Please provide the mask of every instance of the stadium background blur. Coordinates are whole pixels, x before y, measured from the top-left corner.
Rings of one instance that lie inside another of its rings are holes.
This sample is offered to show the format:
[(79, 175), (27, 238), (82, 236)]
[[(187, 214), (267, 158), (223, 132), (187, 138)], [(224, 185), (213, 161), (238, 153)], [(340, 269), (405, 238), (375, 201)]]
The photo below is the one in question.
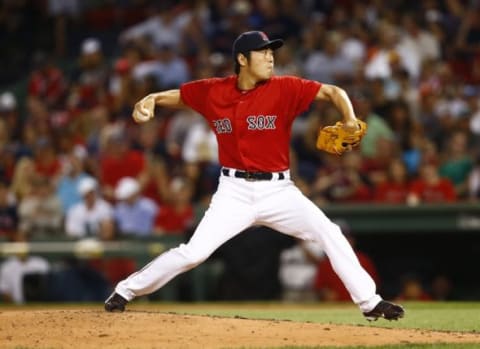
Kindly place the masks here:
[[(337, 158), (314, 149), (318, 127), (339, 121), (340, 115), (331, 105), (316, 103), (294, 123), (291, 152), (293, 177), (300, 188), (321, 207), (373, 207), (365, 213), (375, 225), (375, 205), (417, 208), (427, 205), (479, 205), (480, 188), (480, 1), (451, 0), (402, 1), (228, 0), (207, 1), (89, 0), (4, 1), (0, 1), (0, 158), (0, 237), (4, 242), (75, 241), (91, 238), (108, 241), (131, 239), (147, 242), (170, 237), (187, 240), (216, 187), (219, 169), (214, 136), (200, 116), (192, 112), (158, 109), (154, 120), (144, 125), (135, 125), (130, 117), (134, 103), (150, 92), (172, 88), (192, 79), (233, 74), (231, 44), (240, 32), (256, 29), (287, 42), (276, 54), (276, 74), (290, 74), (339, 85), (349, 93), (359, 118), (366, 120), (370, 129), (359, 150)], [(479, 241), (476, 234), (416, 234), (390, 235), (396, 228), (386, 224), (383, 234), (356, 234), (356, 246), (370, 255), (379, 270), (380, 290), (390, 298), (419, 299), (478, 299), (480, 283), (468, 276), (468, 271), (477, 261)], [(46, 260), (34, 255), (1, 256), (0, 288), (6, 301), (51, 300), (101, 300), (117, 281), (140, 266), (126, 257)], [(312, 259), (288, 259), (283, 252), (298, 247), (298, 243), (262, 227), (251, 229), (224, 246), (211, 259), (218, 262), (212, 287), (201, 299), (280, 299), (288, 282), (278, 270), (295, 262), (315, 269), (321, 254)], [(82, 217), (68, 217), (75, 205), (82, 205), (90, 192), (103, 205), (91, 226), (78, 229)], [(192, 300), (191, 289), (199, 276), (189, 273), (174, 282), (175, 290), (157, 294), (151, 298)], [(11, 297), (10, 274), (31, 275), (11, 282), (27, 287), (22, 296)], [(63, 291), (50, 285), (64, 285)]]

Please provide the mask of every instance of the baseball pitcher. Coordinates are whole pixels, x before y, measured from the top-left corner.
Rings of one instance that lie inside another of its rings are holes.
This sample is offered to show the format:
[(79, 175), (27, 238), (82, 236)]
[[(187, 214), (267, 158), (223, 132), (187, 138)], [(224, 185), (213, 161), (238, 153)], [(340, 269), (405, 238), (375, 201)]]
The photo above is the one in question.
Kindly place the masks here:
[(320, 129), (316, 146), (321, 150), (340, 155), (358, 145), (366, 131), (366, 124), (356, 118), (352, 105), (346, 93), (339, 87), (291, 76), (274, 77), (274, 51), (284, 45), (282, 40), (270, 40), (264, 32), (250, 31), (242, 34), (235, 41), (232, 49), (236, 75), (223, 78), (213, 78), (194, 81), (184, 84), (178, 89), (149, 94), (135, 105), (133, 117), (136, 122), (146, 122), (154, 117), (155, 106), (174, 108), (190, 108), (203, 115), (216, 135), (219, 148), (219, 160), (222, 166), (219, 185), (203, 218), (189, 241), (160, 255), (142, 269), (119, 283), (112, 294), (105, 302), (105, 311), (124, 311), (126, 303), (137, 297), (156, 291), (176, 276), (202, 263), (222, 244), (252, 225), (264, 225), (300, 239), (318, 242), (328, 256), (335, 271), (339, 276), (349, 292), (353, 301), (368, 320), (375, 320), (380, 317), (390, 320), (396, 320), (404, 316), (403, 307), (384, 300), (376, 292), (376, 284), (359, 263), (351, 247), (339, 228), (320, 209), (301, 193), (290, 178), (289, 165), (289, 147), (292, 124), (295, 118), (307, 109), (313, 101), (318, 100), (334, 103), (343, 116), (343, 121)]

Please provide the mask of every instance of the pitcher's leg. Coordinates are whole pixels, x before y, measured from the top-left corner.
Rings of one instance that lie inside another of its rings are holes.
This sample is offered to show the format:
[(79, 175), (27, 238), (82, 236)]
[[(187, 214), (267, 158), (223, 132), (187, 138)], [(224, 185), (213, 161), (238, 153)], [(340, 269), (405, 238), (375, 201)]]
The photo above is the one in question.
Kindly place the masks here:
[(253, 223), (254, 217), (252, 206), (231, 192), (224, 193), (225, 189), (219, 189), (213, 198), (210, 206), (188, 243), (167, 251), (159, 256), (143, 268), (118, 284), (114, 291), (129, 301), (136, 297), (154, 292), (160, 288), (177, 275), (194, 267), (206, 260), (219, 246), (245, 229)]
[[(349, 292), (353, 300), (360, 308), (364, 312), (372, 310), (381, 299), (376, 293), (376, 286), (373, 280), (360, 264), (351, 246), (337, 225), (332, 222), (320, 209), (307, 198), (292, 184), (280, 192), (277, 197), (273, 196), (269, 199), (270, 203), (263, 203), (262, 208), (262, 218), (271, 227), (283, 233), (307, 240), (319, 241), (328, 256), (333, 268), (342, 281)], [(274, 201), (275, 205), (270, 204)]]

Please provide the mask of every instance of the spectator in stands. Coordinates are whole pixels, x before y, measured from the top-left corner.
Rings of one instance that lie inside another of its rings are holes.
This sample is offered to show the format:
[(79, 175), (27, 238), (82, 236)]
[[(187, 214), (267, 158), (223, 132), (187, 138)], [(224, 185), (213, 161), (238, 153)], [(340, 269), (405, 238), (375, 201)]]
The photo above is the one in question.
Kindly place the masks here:
[(6, 133), (5, 137), (2, 141), (6, 143), (15, 142), (19, 139), (21, 130), (19, 110), (17, 102), (17, 99), (13, 93), (9, 91), (7, 91), (0, 94), (0, 119), (4, 124), (3, 128), (4, 128)]
[(202, 122), (202, 117), (197, 113), (189, 109), (176, 111), (173, 115), (167, 127), (165, 143), (167, 155), (171, 158), (175, 160), (182, 160), (182, 152), (185, 142), (188, 133), (193, 124)]
[(283, 46), (282, 50), (279, 51), (275, 58), (275, 75), (291, 75), (300, 76), (300, 68), (298, 63), (296, 62), (292, 46), (293, 45), (287, 44)]
[(474, 161), (468, 150), (468, 135), (462, 131), (455, 131), (450, 136), (446, 145), (446, 149), (442, 152), (445, 156), (439, 168), (439, 174), (443, 177), (450, 179), (454, 184), (456, 193), (458, 198), (463, 198), (467, 197), (468, 185), (468, 178), (473, 168)]
[(134, 141), (133, 149), (140, 151), (143, 155), (145, 159), (145, 169), (139, 178), (142, 180), (141, 186), (143, 195), (153, 200), (158, 204), (162, 203), (168, 194), (168, 172), (172, 173), (175, 172), (174, 166), (181, 167), (183, 163), (177, 158), (173, 158), (172, 161), (168, 161), (168, 157), (165, 153), (165, 145), (162, 139), (158, 136), (161, 132), (162, 123), (152, 119), (152, 123), (147, 124), (143, 124), (139, 126), (138, 136)]
[(342, 38), (341, 34), (335, 31), (332, 31), (326, 34), (323, 50), (315, 51), (306, 58), (303, 68), (306, 78), (332, 84), (336, 84), (352, 78), (355, 72), (353, 62), (346, 57), (340, 49)]
[(476, 202), (480, 200), (480, 156), (479, 154), (474, 165), (474, 167), (469, 176), (468, 181), (468, 191), (469, 199), (474, 202)]
[(214, 192), (216, 187), (218, 174), (220, 167), (218, 161), (218, 146), (215, 134), (205, 121), (201, 120), (192, 124), (186, 136), (182, 151), (182, 157), (184, 164), (184, 171), (189, 180), (196, 184), (197, 191), (194, 196), (196, 198), (205, 194), (205, 191)]
[(18, 207), (19, 217), (19, 229), (21, 233), (30, 239), (37, 237), (50, 237), (57, 236), (62, 232), (63, 212), (61, 206), (61, 202), (55, 194), (53, 187), (49, 179), (43, 176), (36, 176), (33, 181), (31, 192), (23, 198)]
[(394, 26), (386, 21), (379, 23), (379, 24), (374, 32), (374, 44), (371, 48), (372, 53), (367, 56), (367, 60), (364, 67), (364, 74), (367, 79), (386, 79), (392, 77), (394, 71), (400, 67), (405, 68), (405, 63), (402, 59), (397, 48), (399, 37), (399, 30)]
[(409, 179), (406, 167), (403, 161), (399, 158), (393, 158), (389, 165), (387, 177), (385, 181), (380, 182), (375, 185), (374, 194), (374, 199), (376, 202), (392, 204), (405, 204), (406, 202), (409, 191)]
[(106, 65), (101, 43), (99, 39), (92, 37), (84, 39), (81, 45), (78, 64), (72, 74), (71, 81), (70, 92), (68, 98), (68, 104), (69, 108), (74, 115), (78, 115), (80, 113), (89, 112), (97, 108), (101, 108), (106, 106), (108, 74), (108, 66)]
[(155, 234), (185, 234), (189, 229), (193, 227), (194, 219), (194, 209), (192, 203), (193, 188), (191, 182), (186, 178), (175, 177), (171, 182), (170, 189), (169, 200), (164, 203), (161, 207), (158, 215), (155, 221)]
[(11, 189), (17, 200), (19, 203), (26, 196), (31, 192), (33, 180), (36, 175), (35, 164), (33, 160), (28, 157), (21, 157), (17, 162), (13, 173), (13, 177), (11, 185)]
[(414, 80), (419, 76), (423, 62), (436, 60), (440, 58), (440, 49), (438, 40), (433, 34), (422, 27), (423, 24), (416, 14), (412, 13), (404, 13), (401, 18), (403, 31), (400, 33), (399, 40), (397, 47), (398, 52), (402, 59), (406, 69)]
[(280, 255), (279, 277), (282, 285), (282, 299), (285, 301), (310, 301), (316, 299), (314, 288), (314, 283), (316, 275), (317, 265), (325, 255), (319, 243), (301, 240), (291, 247), (282, 251)]
[(100, 180), (103, 193), (107, 199), (114, 200), (114, 190), (120, 179), (124, 177), (131, 177), (137, 179), (143, 188), (146, 178), (145, 158), (145, 154), (137, 150), (131, 149), (129, 140), (124, 130), (120, 127), (116, 127), (109, 130), (105, 128), (105, 145), (100, 157)]
[[(320, 300), (327, 301), (351, 301), (350, 295), (342, 283), (333, 269), (331, 264), (328, 258), (324, 258), (318, 263), (315, 281), (315, 289)], [(352, 246), (359, 261), (362, 266), (372, 277), (378, 287), (380, 285), (379, 281), (379, 277), (376, 266), (370, 257), (364, 253), (356, 249), (355, 242), (355, 238), (352, 234), (351, 229), (347, 222), (343, 221), (339, 221), (338, 224), (349, 242)]]
[(156, 61), (158, 64), (158, 68), (156, 76), (157, 80), (157, 85), (159, 89), (165, 89), (178, 88), (183, 83), (190, 79), (190, 73), (187, 65), (184, 59), (178, 55), (174, 47), (166, 44), (157, 48), (156, 57)]
[[(293, 136), (292, 146), (297, 162), (297, 167), (298, 175), (310, 183), (314, 181), (320, 168), (324, 165), (324, 154), (316, 149), (316, 144), (319, 128), (321, 127), (322, 121), (318, 115), (322, 112), (316, 108), (304, 118), (297, 118), (294, 122), (292, 133), (297, 133), (297, 135)], [(324, 115), (329, 113), (322, 113)]]
[(51, 138), (43, 137), (37, 140), (35, 147), (33, 152), (34, 156), (33, 158), (35, 166), (35, 171), (40, 175), (49, 178), (52, 183), (56, 183), (57, 179), (61, 174), (61, 165), (59, 157), (56, 149)]
[(397, 143), (392, 139), (388, 139), (383, 137), (379, 137), (376, 141), (376, 147), (374, 152), (371, 157), (364, 159), (361, 168), (368, 177), (368, 182), (372, 185), (385, 181), (388, 175), (388, 171), (391, 161), (395, 158), (399, 156), (399, 148)]
[(0, 179), (0, 240), (14, 240), (16, 235), (17, 235), (18, 221), (17, 204), (16, 206), (14, 195), (10, 191), (8, 182), (4, 179)]
[(179, 13), (171, 1), (162, 1), (152, 7), (148, 13), (152, 15), (145, 20), (131, 27), (120, 33), (119, 38), (120, 43), (124, 45), (131, 42), (134, 42), (145, 37), (150, 37), (156, 47), (160, 47), (163, 45), (171, 45), (176, 49), (180, 47), (180, 41), (182, 37), (183, 28), (188, 24), (189, 14), (187, 13)]
[(329, 202), (364, 202), (372, 199), (372, 193), (368, 179), (366, 175), (362, 170), (362, 158), (359, 152), (352, 152), (343, 154), (342, 158), (336, 159), (337, 167), (331, 169), (328, 173), (319, 175), (314, 185), (313, 194), (315, 196), (323, 195)]
[(108, 91), (111, 101), (111, 109), (117, 118), (125, 118), (129, 117), (129, 113), (136, 97), (135, 90), (135, 84), (132, 78), (132, 74), (131, 74), (133, 65), (126, 57), (119, 57), (114, 63), (113, 72), (109, 78), (108, 87)]
[(68, 236), (76, 238), (97, 238), (103, 240), (111, 240), (114, 236), (114, 227), (113, 208), (109, 203), (102, 199), (98, 192), (98, 184), (96, 179), (92, 177), (85, 177), (79, 183), (78, 190), (83, 199), (83, 201), (73, 206), (67, 213), (65, 223), (65, 231)]
[(84, 159), (88, 154), (83, 146), (75, 146), (66, 157), (61, 175), (58, 182), (56, 192), (61, 202), (64, 215), (72, 207), (83, 200), (78, 190), (78, 186), (81, 180), (89, 175), (85, 171)]
[(119, 181), (115, 190), (115, 196), (118, 201), (115, 205), (114, 210), (115, 220), (118, 232), (120, 236), (124, 236), (145, 237), (150, 236), (153, 232), (154, 223), (159, 209), (157, 205), (154, 201), (141, 195), (140, 189), (140, 185), (137, 180), (131, 177), (124, 177)]
[(390, 102), (387, 111), (386, 119), (390, 127), (394, 133), (395, 141), (399, 148), (402, 152), (406, 151), (410, 149), (410, 135), (414, 134), (418, 132), (419, 126), (413, 118), (412, 114), (407, 103), (401, 100), (394, 102)]
[(428, 293), (423, 285), (419, 276), (415, 274), (411, 273), (406, 273), (408, 274), (403, 275), (402, 279), (400, 292), (396, 298), (399, 301), (428, 301), (432, 300), (432, 296)]
[(4, 302), (19, 304), (25, 303), (25, 292), (23, 282), (25, 276), (31, 274), (47, 274), (51, 268), (49, 262), (41, 256), (30, 256), (25, 252), (10, 256), (0, 264), (0, 295)]
[(430, 294), (433, 300), (440, 301), (447, 301), (452, 299), (453, 291), (454, 288), (451, 279), (448, 275), (443, 273), (438, 273), (440, 274), (435, 275), (432, 280), (430, 284)]
[(380, 137), (386, 140), (394, 140), (394, 135), (392, 130), (384, 118), (385, 117), (375, 114), (372, 110), (372, 105), (370, 100), (370, 96), (362, 92), (360, 92), (355, 96), (353, 101), (357, 116), (358, 115), (364, 117), (364, 121), (368, 124), (368, 132), (363, 139), (360, 145), (361, 154), (366, 158), (372, 157), (375, 155), (377, 148), (377, 142)]
[(420, 168), (420, 172), (419, 177), (413, 180), (410, 186), (407, 198), (407, 204), (414, 205), (420, 203), (442, 203), (455, 202), (457, 199), (453, 183), (447, 178), (442, 178), (439, 174), (436, 165), (429, 163), (425, 163)]
[(44, 103), (49, 111), (63, 109), (67, 92), (67, 83), (63, 72), (58, 67), (54, 65), (51, 58), (45, 52), (39, 51), (33, 55), (33, 69), (30, 75), (28, 83), (28, 95), (27, 104), (30, 105), (33, 103)]
[(77, 63), (71, 73), (70, 84), (67, 99), (67, 107), (70, 125), (77, 131), (87, 146), (91, 155), (97, 155), (99, 150), (99, 135), (109, 120), (109, 99), (107, 86), (109, 77), (109, 68), (105, 60), (101, 43), (97, 38), (87, 38), (82, 41)]

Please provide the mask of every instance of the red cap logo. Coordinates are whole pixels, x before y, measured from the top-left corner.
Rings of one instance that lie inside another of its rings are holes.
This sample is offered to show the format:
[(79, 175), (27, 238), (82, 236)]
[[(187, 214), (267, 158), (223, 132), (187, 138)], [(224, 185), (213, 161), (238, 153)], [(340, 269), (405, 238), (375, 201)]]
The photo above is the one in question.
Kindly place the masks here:
[(268, 41), (269, 39), (268, 37), (264, 32), (260, 31), (259, 32), (260, 35), (264, 41)]

